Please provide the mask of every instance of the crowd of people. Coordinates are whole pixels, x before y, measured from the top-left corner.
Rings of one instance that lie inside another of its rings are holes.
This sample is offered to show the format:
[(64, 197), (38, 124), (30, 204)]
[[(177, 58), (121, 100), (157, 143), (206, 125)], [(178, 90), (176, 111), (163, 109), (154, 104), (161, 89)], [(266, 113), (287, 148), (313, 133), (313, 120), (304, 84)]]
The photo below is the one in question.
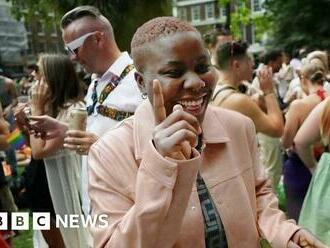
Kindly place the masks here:
[[(69, 54), (41, 54), (36, 65), (28, 66), (30, 78), (21, 81), (19, 93), (11, 79), (0, 78), (0, 145), (1, 155), (11, 166), (12, 178), (18, 178), (15, 150), (6, 137), (18, 127), (25, 136), (32, 153), (31, 159), (23, 174), (24, 188), (16, 195), (9, 190), (11, 185), (1, 167), (0, 176), (1, 210), (9, 212), (17, 212), (18, 199), (25, 195), (27, 207), (33, 212), (49, 212), (51, 216), (50, 230), (34, 231), (34, 247), (126, 247), (201, 247), (214, 248), (237, 247), (313, 247), (322, 248), (330, 246), (327, 198), (322, 192), (329, 192), (328, 177), (330, 119), (329, 57), (326, 51), (300, 49), (300, 53), (290, 59), (281, 50), (267, 50), (256, 64), (245, 42), (235, 40), (228, 31), (211, 33), (206, 44), (198, 30), (188, 23), (173, 17), (159, 17), (150, 20), (138, 28), (132, 38), (130, 54), (118, 48), (111, 24), (94, 6), (80, 6), (66, 13), (61, 20), (62, 39)], [(108, 226), (92, 225), (88, 228), (57, 228), (54, 217), (71, 214), (98, 216), (107, 215)], [(69, 124), (76, 109), (86, 111), (86, 128), (76, 130)], [(74, 62), (78, 63), (92, 76), (87, 92), (75, 70)], [(282, 179), (286, 197), (286, 210), (278, 209), (277, 188)], [(9, 245), (10, 230), (0, 235), (0, 244)]]

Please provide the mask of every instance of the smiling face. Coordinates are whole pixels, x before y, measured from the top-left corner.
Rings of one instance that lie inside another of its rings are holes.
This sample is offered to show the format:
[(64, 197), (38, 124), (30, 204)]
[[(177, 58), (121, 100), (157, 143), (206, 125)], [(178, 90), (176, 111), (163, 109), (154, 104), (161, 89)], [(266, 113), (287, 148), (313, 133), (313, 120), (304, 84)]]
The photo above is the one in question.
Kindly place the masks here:
[(142, 90), (147, 91), (150, 102), (153, 103), (153, 92), (152, 81), (157, 78), (161, 83), (167, 117), (173, 110), (174, 105), (178, 104), (182, 105), (183, 109), (195, 116), (201, 123), (204, 117), (207, 106), (216, 84), (216, 75), (215, 70), (211, 65), (209, 55), (207, 51), (204, 47), (201, 38), (199, 34), (195, 32), (181, 32), (158, 39), (145, 45), (144, 54), (140, 57), (139, 61), (143, 61), (142, 84)]

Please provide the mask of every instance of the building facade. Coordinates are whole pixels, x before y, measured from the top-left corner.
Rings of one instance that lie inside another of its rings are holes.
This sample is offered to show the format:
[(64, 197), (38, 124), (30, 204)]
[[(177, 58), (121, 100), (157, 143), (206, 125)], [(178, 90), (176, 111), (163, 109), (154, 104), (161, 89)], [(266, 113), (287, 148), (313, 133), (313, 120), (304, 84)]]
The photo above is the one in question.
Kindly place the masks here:
[(36, 62), (40, 53), (55, 53), (64, 52), (64, 46), (61, 37), (61, 33), (58, 22), (57, 22), (54, 14), (50, 13), (49, 16), (51, 21), (47, 24), (38, 17), (38, 13), (35, 13), (34, 17), (27, 20), (17, 21), (11, 14), (11, 4), (6, 0), (0, 0), (0, 72), (3, 71), (8, 76), (14, 78), (22, 76), (27, 65)]
[(27, 33), (23, 23), (16, 20), (11, 16), (11, 7), (10, 3), (5, 0), (0, 0), (0, 64), (1, 74), (12, 77), (19, 76), (23, 69), (25, 62), (25, 53), (28, 47), (27, 37)]
[(225, 9), (219, 6), (218, 0), (173, 0), (173, 5), (172, 12), (173, 16), (177, 17), (183, 20), (189, 21), (190, 22), (203, 33), (213, 28), (215, 24), (225, 23), (226, 19), (225, 14)]
[[(172, 11), (173, 16), (174, 16), (192, 23), (199, 31), (203, 34), (213, 29), (216, 24), (224, 24), (226, 21), (226, 11), (225, 6), (221, 6), (218, 0), (173, 0)], [(242, 39), (247, 41), (251, 44), (257, 42), (257, 38), (254, 25), (250, 25), (246, 26), (242, 26)], [(264, 9), (262, 7), (264, 0), (248, 0), (246, 3), (248, 8), (250, 8), (252, 16), (259, 15), (263, 14)], [(231, 7), (232, 9), (238, 7), (233, 3)]]
[(38, 13), (36, 13), (36, 17), (25, 22), (25, 26), (27, 31), (28, 47), (26, 54), (27, 59), (28, 63), (36, 62), (39, 53), (59, 53), (64, 52), (64, 47), (63, 42), (61, 38), (61, 32), (59, 26), (53, 13), (49, 13), (49, 17), (51, 21), (47, 23), (38, 18)]

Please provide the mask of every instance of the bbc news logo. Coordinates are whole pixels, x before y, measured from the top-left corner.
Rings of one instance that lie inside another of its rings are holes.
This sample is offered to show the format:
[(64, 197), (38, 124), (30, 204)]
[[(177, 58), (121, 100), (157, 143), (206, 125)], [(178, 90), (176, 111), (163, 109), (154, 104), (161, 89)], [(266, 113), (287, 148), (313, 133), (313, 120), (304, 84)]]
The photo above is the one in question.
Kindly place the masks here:
[[(90, 227), (105, 228), (109, 226), (108, 220), (108, 216), (105, 214), (103, 214), (96, 216), (87, 215), (87, 216), (75, 214), (68, 215), (55, 215), (55, 224), (57, 228), (79, 228), (81, 227), (86, 228)], [(13, 230), (28, 230), (30, 227), (30, 220), (28, 212), (15, 212), (11, 213), (10, 220), (11, 224), (9, 227), (9, 216), (7, 212), (0, 212), (0, 230), (6, 230), (10, 229)], [(51, 220), (50, 213), (42, 212), (33, 212), (32, 215), (32, 230), (50, 230), (50, 222)]]

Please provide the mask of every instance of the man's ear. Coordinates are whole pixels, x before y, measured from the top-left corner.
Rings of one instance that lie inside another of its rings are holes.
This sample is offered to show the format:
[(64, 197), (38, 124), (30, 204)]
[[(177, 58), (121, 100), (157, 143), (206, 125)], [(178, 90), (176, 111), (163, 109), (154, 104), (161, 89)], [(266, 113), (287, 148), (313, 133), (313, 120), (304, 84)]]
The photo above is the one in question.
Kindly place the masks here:
[(140, 72), (136, 71), (134, 74), (134, 76), (139, 88), (142, 93), (146, 93), (147, 91), (145, 86), (145, 82), (144, 81), (143, 76)]
[(105, 36), (103, 32), (98, 32), (94, 34), (95, 40), (94, 38), (94, 42), (96, 42), (98, 44), (103, 43), (105, 42), (104, 37), (105, 39)]
[(232, 64), (232, 68), (235, 69), (239, 69), (240, 67), (240, 62), (238, 60), (234, 59), (233, 58)]

